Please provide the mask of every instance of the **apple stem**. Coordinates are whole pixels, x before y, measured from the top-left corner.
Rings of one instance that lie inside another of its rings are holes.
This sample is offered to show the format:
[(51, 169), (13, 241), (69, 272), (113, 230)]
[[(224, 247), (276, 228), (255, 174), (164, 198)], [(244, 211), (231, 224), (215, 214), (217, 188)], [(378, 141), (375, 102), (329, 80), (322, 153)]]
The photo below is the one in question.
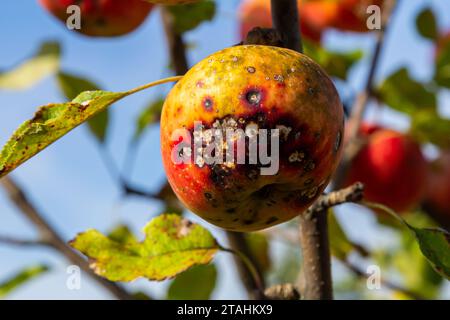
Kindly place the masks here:
[(271, 7), (273, 26), (278, 33), (285, 47), (302, 53), (303, 51), (301, 36), (299, 30), (299, 18), (298, 11), (297, 0), (271, 0)]

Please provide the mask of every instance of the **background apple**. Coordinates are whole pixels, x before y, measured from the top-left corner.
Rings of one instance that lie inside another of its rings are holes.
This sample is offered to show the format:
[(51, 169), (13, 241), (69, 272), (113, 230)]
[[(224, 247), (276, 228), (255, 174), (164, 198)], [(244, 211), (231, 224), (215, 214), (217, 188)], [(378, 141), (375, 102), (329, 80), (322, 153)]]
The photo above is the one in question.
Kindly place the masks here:
[(399, 132), (387, 129), (383, 129), (370, 125), (366, 125), (362, 135), (368, 140), (356, 156), (351, 166), (348, 178), (348, 184), (359, 181), (365, 184), (365, 198), (369, 201), (381, 203), (393, 209), (398, 212), (403, 212), (416, 206), (423, 198), (425, 194), (427, 183), (427, 166), (419, 145), (408, 136)]
[(76, 31), (89, 36), (98, 37), (112, 37), (124, 35), (130, 33), (142, 24), (152, 9), (153, 5), (140, 0), (126, 0), (128, 1), (119, 0), (39, 0), (39, 3), (49, 12), (60, 20), (65, 24), (70, 15), (67, 11), (68, 6), (72, 5), (76, 5), (80, 6), (81, 12), (81, 29)]

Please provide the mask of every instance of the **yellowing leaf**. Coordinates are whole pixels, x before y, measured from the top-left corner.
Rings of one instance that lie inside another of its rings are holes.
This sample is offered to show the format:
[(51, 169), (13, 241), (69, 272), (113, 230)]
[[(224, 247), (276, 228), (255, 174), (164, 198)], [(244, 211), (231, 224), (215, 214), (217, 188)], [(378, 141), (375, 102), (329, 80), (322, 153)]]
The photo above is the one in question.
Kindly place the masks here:
[[(87, 91), (100, 90), (100, 87), (94, 83), (90, 80), (86, 79), (73, 75), (63, 72), (59, 72), (57, 76), (58, 83), (61, 91), (68, 100), (73, 100), (80, 92)], [(104, 110), (106, 111), (101, 112), (97, 115), (90, 119), (87, 123), (91, 133), (101, 142), (105, 141), (109, 120), (109, 116), (108, 109)]]
[(6, 72), (0, 72), (0, 89), (17, 90), (21, 90), (29, 88), (44, 78), (57, 72), (60, 64), (60, 47), (58, 43), (54, 42), (45, 42), (41, 47), (36, 55), (30, 59), (24, 62), (15, 68)]
[(95, 116), (113, 103), (127, 95), (127, 93), (118, 93), (99, 91), (88, 92), (77, 98), (72, 102), (57, 104), (50, 104), (40, 108), (32, 119), (27, 121), (20, 126), (3, 148), (0, 155), (0, 177), (5, 175), (60, 138), (79, 125)]
[(51, 104), (41, 107), (32, 119), (27, 121), (20, 126), (2, 149), (0, 155), (0, 177), (4, 176), (48, 146), (60, 138), (79, 125), (91, 119), (98, 114), (117, 101), (127, 96), (151, 87), (168, 82), (177, 81), (182, 77), (178, 76), (156, 81), (134, 89), (124, 92), (92, 91), (87, 91), (80, 94), (72, 101), (67, 103)]
[(94, 229), (80, 234), (71, 242), (71, 246), (78, 250), (90, 258), (92, 267), (97, 274), (113, 281), (132, 281), (140, 277), (159, 281), (171, 278), (193, 266), (197, 265), (208, 264), (219, 250), (219, 246), (216, 241), (206, 229), (175, 214), (164, 214), (153, 219), (143, 230), (146, 237), (142, 242), (134, 243), (122, 243), (107, 237)]

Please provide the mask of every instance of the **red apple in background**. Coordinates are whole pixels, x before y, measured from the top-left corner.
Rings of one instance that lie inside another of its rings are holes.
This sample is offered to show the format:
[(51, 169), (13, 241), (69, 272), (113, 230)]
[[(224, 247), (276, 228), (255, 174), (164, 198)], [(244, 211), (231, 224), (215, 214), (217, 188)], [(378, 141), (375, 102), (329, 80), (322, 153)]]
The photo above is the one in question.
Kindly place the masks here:
[(72, 13), (67, 13), (67, 8), (72, 5), (78, 5), (81, 10), (81, 29), (76, 31), (89, 36), (98, 37), (112, 37), (124, 35), (133, 31), (143, 23), (153, 7), (153, 5), (141, 0), (49, 0), (39, 0), (39, 3), (49, 12), (60, 20), (65, 23)]
[(333, 27), (342, 31), (363, 32), (367, 32), (372, 31), (367, 28), (367, 20), (369, 16), (369, 13), (367, 13), (367, 8), (371, 5), (378, 5), (382, 10), (382, 7), (384, 0), (333, 0), (338, 3), (336, 17), (334, 22)]
[(429, 183), (429, 187), (426, 202), (429, 205), (435, 210), (436, 210), (441, 214), (448, 216), (450, 219), (450, 151), (446, 151), (435, 161), (430, 164)]
[(363, 132), (367, 139), (366, 143), (357, 154), (349, 171), (348, 179), (347, 183), (350, 184), (359, 181), (365, 184), (365, 199), (369, 201), (383, 204), (400, 213), (406, 211), (415, 207), (424, 197), (427, 185), (427, 165), (418, 143), (408, 136), (399, 132), (387, 129), (382, 129), (375, 126), (367, 126), (366, 133)]

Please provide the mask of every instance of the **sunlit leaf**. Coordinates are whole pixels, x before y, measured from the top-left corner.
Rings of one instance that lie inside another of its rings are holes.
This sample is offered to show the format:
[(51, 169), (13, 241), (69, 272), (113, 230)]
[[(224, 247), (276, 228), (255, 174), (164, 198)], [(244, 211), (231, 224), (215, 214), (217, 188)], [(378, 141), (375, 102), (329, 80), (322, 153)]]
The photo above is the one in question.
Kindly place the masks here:
[(0, 89), (17, 90), (24, 90), (34, 85), (44, 78), (57, 72), (60, 65), (60, 47), (58, 43), (54, 42), (45, 42), (33, 57), (25, 61), (16, 67), (9, 70), (0, 70)]
[(173, 277), (195, 265), (208, 264), (212, 259), (219, 249), (217, 242), (206, 229), (175, 214), (165, 214), (154, 218), (144, 229), (145, 239), (141, 242), (124, 244), (113, 240), (93, 229), (80, 234), (71, 242), (71, 246), (78, 250), (90, 258), (91, 266), (96, 273), (112, 281), (131, 281), (143, 276), (150, 280), (162, 280)]
[(398, 111), (411, 115), (419, 110), (428, 109), (435, 110), (437, 104), (436, 101), (436, 95), (423, 84), (411, 78), (409, 71), (405, 68), (401, 68), (392, 74), (382, 83), (378, 93), (381, 100), (390, 107)]
[(356, 63), (363, 57), (363, 53), (360, 50), (348, 52), (336, 52), (330, 51), (326, 49), (315, 44), (310, 43), (305, 41), (304, 46), (305, 54), (309, 56), (314, 60), (320, 64), (327, 72), (330, 75), (341, 79), (346, 80), (348, 73), (352, 66)]
[(174, 18), (174, 24), (175, 32), (180, 34), (194, 29), (202, 23), (206, 21), (210, 21), (215, 17), (216, 7), (214, 2), (210, 0), (205, 0), (195, 3), (168, 7), (167, 9), (173, 14)]
[(194, 267), (179, 275), (172, 282), (168, 290), (167, 299), (172, 300), (209, 300), (216, 285), (217, 275), (217, 271), (214, 264), (209, 264), (207, 265), (201, 265)]
[[(78, 94), (85, 91), (97, 91), (101, 88), (90, 80), (73, 75), (63, 72), (58, 72), (57, 77), (58, 83), (61, 91), (67, 100), (71, 100), (75, 99)], [(97, 115), (90, 119), (87, 123), (91, 133), (102, 143), (105, 139), (108, 127), (109, 117), (108, 109), (104, 110)]]
[(147, 127), (159, 121), (163, 106), (164, 102), (164, 98), (160, 98), (151, 102), (147, 107), (143, 109), (137, 120), (135, 133), (134, 135), (134, 139), (139, 139), (139, 138)]
[(98, 114), (117, 101), (127, 96), (159, 84), (176, 81), (182, 78), (178, 76), (156, 81), (140, 87), (124, 92), (90, 91), (82, 92), (72, 101), (67, 103), (51, 104), (41, 107), (32, 119), (27, 121), (20, 126), (3, 148), (0, 154), (0, 177), (4, 176), (21, 164), (29, 159), (82, 123), (91, 119)]
[(433, 12), (430, 8), (426, 8), (420, 12), (416, 19), (416, 26), (418, 31), (420, 35), (431, 40), (433, 40), (437, 39), (438, 35), (438, 30), (437, 26), (436, 19)]
[(44, 265), (37, 265), (30, 267), (26, 268), (14, 275), (9, 279), (5, 281), (0, 283), (0, 298), (2, 298), (9, 294), (16, 289), (22, 285), (37, 277), (42, 274), (48, 271), (50, 269)]

